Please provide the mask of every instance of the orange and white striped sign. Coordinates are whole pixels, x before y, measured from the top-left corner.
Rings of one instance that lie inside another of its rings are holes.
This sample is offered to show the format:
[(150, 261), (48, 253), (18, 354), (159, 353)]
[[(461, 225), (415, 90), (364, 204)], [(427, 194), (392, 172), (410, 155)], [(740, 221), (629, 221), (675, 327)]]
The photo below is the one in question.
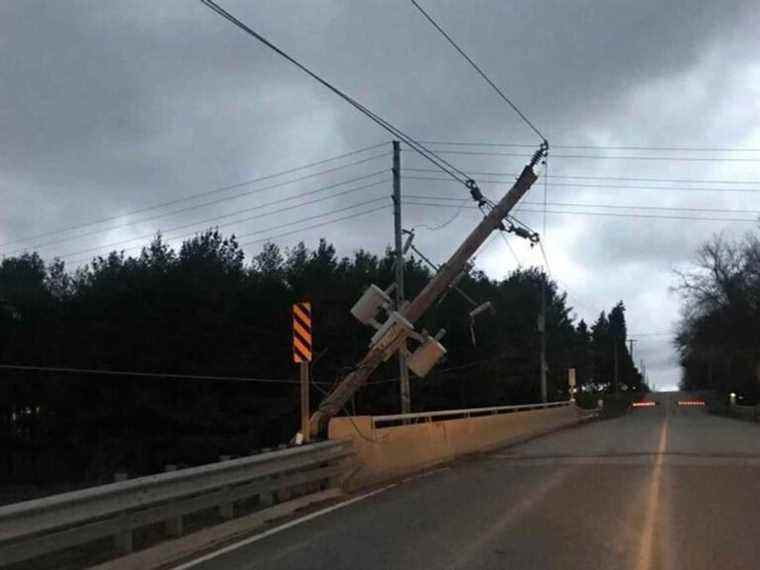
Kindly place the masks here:
[(293, 358), (295, 363), (311, 362), (312, 358), (312, 333), (311, 304), (308, 302), (300, 302), (292, 305), (293, 333)]

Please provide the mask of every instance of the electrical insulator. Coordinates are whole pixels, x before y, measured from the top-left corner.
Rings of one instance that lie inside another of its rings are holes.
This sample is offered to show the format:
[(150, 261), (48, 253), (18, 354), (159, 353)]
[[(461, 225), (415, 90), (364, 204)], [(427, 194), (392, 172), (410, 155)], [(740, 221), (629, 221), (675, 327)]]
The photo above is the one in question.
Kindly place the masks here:
[(519, 237), (521, 237), (525, 239), (531, 240), (533, 234), (528, 230), (524, 228), (520, 227), (514, 227), (512, 231)]

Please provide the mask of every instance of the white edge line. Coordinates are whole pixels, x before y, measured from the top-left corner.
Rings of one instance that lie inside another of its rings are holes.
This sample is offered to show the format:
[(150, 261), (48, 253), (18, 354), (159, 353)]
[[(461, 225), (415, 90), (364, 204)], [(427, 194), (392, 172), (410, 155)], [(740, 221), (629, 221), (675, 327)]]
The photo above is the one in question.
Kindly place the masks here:
[(440, 467), (432, 470), (426, 471), (421, 473), (401, 480), (401, 483), (405, 483), (410, 482), (430, 476), (442, 472), (450, 470), (452, 468), (449, 466)]
[(232, 544), (193, 560), (173, 568), (173, 570), (185, 570), (229, 552), (233, 551), (246, 545), (254, 543), (267, 537), (329, 513), (383, 492), (398, 485), (394, 483), (334, 505), (325, 508), (300, 518), (283, 524), (261, 533)]

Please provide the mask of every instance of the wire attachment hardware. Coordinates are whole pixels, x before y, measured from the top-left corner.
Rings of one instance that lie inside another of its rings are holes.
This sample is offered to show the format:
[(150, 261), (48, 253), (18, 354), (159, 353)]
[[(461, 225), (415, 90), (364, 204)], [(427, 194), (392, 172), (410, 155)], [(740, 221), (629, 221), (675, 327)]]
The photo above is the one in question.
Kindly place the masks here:
[(548, 154), (549, 148), (549, 144), (547, 140), (544, 140), (539, 147), (539, 149), (535, 151), (529, 163), (529, 165), (531, 168), (537, 165), (541, 159), (545, 158)]
[(486, 200), (474, 179), (468, 179), (465, 184), (465, 185), (469, 190), (473, 200), (477, 202), (479, 207), (481, 207), (487, 204)]
[(508, 233), (512, 233), (521, 238), (526, 239), (530, 242), (531, 246), (532, 247), (540, 241), (540, 236), (538, 232), (532, 231), (524, 227), (518, 226), (514, 224), (511, 220), (507, 220), (507, 226), (505, 231)]

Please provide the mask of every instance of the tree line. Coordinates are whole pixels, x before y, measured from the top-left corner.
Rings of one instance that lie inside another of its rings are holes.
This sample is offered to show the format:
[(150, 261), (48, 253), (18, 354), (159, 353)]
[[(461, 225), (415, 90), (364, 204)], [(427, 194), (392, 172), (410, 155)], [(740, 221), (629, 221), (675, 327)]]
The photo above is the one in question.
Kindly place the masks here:
[[(114, 251), (71, 273), (59, 259), (47, 264), (34, 252), (0, 261), (0, 364), (158, 374), (154, 377), (0, 369), (0, 443), (5, 451), (0, 476), (7, 481), (98, 481), (123, 468), (133, 473), (157, 472), (166, 464), (198, 464), (216, 460), (220, 454), (240, 455), (289, 440), (298, 427), (298, 378), (291, 351), (291, 303), (306, 299), (312, 302), (314, 345), (312, 400), (313, 406), (365, 354), (372, 331), (352, 318), (349, 309), (370, 283), (386, 288), (394, 279), (394, 257), (389, 249), (381, 256), (361, 249), (342, 259), (324, 239), (312, 250), (302, 243), (285, 251), (269, 242), (248, 262), (234, 237), (210, 229), (172, 250), (159, 235), (135, 258)], [(641, 378), (626, 349), (625, 307), (621, 301), (591, 324), (575, 320), (566, 294), (537, 268), (519, 269), (500, 281), (475, 270), (458, 285), (478, 302), (492, 301), (496, 313), (477, 317), (472, 336), (468, 302), (452, 290), (426, 314), (419, 326), (433, 333), (444, 327), (447, 356), (426, 379), (411, 378), (414, 411), (527, 403), (539, 400), (539, 341), (537, 321), (545, 288), (549, 398), (553, 400), (568, 398), (567, 369), (576, 367), (578, 386), (591, 391), (611, 390), (616, 352), (619, 379), (632, 389), (642, 389)], [(398, 367), (394, 358), (380, 368), (344, 411), (353, 414), (393, 413), (399, 411)], [(415, 295), (431, 277), (431, 271), (420, 258), (410, 257), (405, 266), (407, 295)], [(238, 381), (176, 379), (161, 374), (236, 377)]]
[(734, 391), (748, 403), (756, 403), (760, 398), (760, 238), (754, 233), (739, 239), (730, 239), (724, 236), (715, 236), (698, 249), (694, 266), (690, 271), (679, 273), (680, 281), (677, 287), (683, 298), (682, 316), (675, 341), (682, 368), (681, 388), (685, 390), (709, 389), (725, 396)]

